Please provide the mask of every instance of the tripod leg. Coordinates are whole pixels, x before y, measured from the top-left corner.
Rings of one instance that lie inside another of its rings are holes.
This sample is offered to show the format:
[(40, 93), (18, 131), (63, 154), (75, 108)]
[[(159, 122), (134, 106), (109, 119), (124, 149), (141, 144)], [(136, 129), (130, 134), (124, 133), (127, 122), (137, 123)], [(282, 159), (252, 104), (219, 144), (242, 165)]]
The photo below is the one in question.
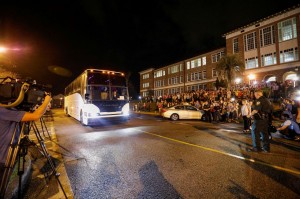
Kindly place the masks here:
[[(44, 133), (44, 128), (42, 127), (45, 127), (47, 133), (51, 141), (51, 136), (47, 128), (45, 121), (43, 117), (41, 117), (40, 120), (43, 132), (43, 135)], [(44, 136), (45, 136), (46, 135), (44, 135)]]
[(58, 173), (55, 166), (47, 149), (45, 145), (44, 140), (40, 134), (36, 125), (34, 121), (33, 123), (33, 128), (38, 141), (39, 142), (41, 147), (43, 151), (43, 153), (47, 159), (48, 163), (50, 166), (52, 170), (52, 174), (54, 174), (58, 183), (62, 190), (64, 194), (65, 198), (67, 198), (67, 196), (63, 187), (59, 179), (60, 173)]
[(27, 153), (27, 149), (25, 145), (22, 144), (22, 139), (21, 141), (18, 156), (18, 167), (19, 183), (18, 194), (18, 198), (22, 198), (22, 177), (24, 173), (25, 163), (25, 157)]
[(42, 120), (42, 116), (40, 119), (41, 129), (42, 127), (43, 136), (46, 137), (44, 131), (44, 126)]

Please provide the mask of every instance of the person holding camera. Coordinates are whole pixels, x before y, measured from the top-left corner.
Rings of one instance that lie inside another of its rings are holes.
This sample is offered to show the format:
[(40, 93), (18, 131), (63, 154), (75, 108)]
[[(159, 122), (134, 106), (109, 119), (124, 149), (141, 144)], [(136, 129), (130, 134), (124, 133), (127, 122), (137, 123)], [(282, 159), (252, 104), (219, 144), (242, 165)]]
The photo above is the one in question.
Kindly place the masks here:
[[(1, 107), (1, 104), (0, 107), (0, 184), (4, 173), (5, 163), (7, 158), (9, 149), (13, 136), (14, 136), (14, 143), (17, 143), (21, 133), (21, 126), (18, 122), (26, 122), (35, 121), (41, 118), (45, 112), (51, 100), (51, 96), (47, 94), (44, 99), (43, 103), (35, 110), (32, 112), (28, 112), (19, 110), (15, 110), (10, 108)], [(15, 137), (14, 134), (15, 132)]]
[[(270, 145), (269, 134), (268, 130), (270, 123), (271, 120), (272, 106), (270, 102), (267, 98), (263, 96), (263, 92), (260, 90), (256, 90), (254, 93), (256, 100), (253, 107), (253, 112), (252, 110), (251, 114), (254, 119), (254, 121), (252, 125), (251, 136), (252, 134), (252, 143), (253, 147), (246, 150), (256, 152), (266, 152), (266, 153), (270, 152)], [(262, 143), (263, 145), (261, 149), (260, 135), (262, 138)]]

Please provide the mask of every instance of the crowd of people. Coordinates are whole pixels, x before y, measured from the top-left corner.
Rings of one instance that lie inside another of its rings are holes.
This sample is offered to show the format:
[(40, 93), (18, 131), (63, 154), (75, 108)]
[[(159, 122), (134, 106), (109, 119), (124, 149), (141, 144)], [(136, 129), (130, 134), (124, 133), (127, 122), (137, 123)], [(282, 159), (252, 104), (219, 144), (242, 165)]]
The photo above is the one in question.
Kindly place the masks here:
[[(203, 89), (181, 93), (177, 92), (177, 93), (156, 97), (146, 98), (133, 106), (135, 111), (161, 111), (162, 108), (167, 108), (178, 104), (185, 103), (191, 104), (204, 112), (203, 120), (207, 122), (212, 122), (216, 123), (221, 122), (237, 122), (235, 123), (243, 122), (244, 126), (243, 132), (245, 133), (250, 132), (253, 118), (251, 113), (254, 104), (253, 104), (256, 99), (255, 94), (255, 90), (261, 90), (263, 96), (267, 98), (271, 102), (273, 109), (270, 118), (280, 120), (289, 119), (299, 125), (300, 123), (296, 121), (298, 114), (298, 104), (293, 95), (293, 94), (298, 88), (288, 83), (284, 84), (276, 82), (268, 84), (261, 84), (253, 86), (244, 85), (239, 87), (234, 87), (230, 89), (220, 88), (213, 90)], [(293, 139), (299, 139), (296, 135), (300, 134), (300, 131), (296, 133), (289, 133), (285, 130), (284, 134), (286, 138)], [(283, 112), (289, 116), (286, 118)]]

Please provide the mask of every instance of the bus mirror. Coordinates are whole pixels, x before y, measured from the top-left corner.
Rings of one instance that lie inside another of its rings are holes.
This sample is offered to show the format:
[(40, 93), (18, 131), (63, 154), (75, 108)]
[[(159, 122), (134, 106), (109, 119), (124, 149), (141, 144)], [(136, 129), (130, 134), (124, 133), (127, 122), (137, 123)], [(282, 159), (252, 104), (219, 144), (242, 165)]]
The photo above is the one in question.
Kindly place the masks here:
[(88, 100), (89, 100), (89, 94), (87, 94), (89, 93), (85, 94), (85, 99)]

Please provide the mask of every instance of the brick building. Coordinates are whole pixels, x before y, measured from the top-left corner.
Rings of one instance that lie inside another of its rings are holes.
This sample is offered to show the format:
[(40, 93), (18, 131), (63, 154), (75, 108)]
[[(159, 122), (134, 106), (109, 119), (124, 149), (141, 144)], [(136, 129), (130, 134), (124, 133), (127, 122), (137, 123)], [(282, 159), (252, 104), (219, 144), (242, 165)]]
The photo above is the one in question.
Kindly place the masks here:
[(249, 84), (254, 84), (262, 82), (285, 82), (297, 85), (300, 71), (299, 52), (300, 38), (299, 40), (300, 30), (300, 7), (299, 5), (280, 12), (250, 24), (236, 29), (223, 35), (226, 40), (226, 47), (218, 49), (166, 66), (155, 69), (151, 68), (140, 72), (140, 93), (141, 97), (153, 96), (157, 96), (206, 88), (213, 89), (217, 75), (215, 68), (218, 61), (225, 53), (230, 54), (239, 53), (241, 58), (245, 61), (245, 70), (243, 76), (243, 82)]

